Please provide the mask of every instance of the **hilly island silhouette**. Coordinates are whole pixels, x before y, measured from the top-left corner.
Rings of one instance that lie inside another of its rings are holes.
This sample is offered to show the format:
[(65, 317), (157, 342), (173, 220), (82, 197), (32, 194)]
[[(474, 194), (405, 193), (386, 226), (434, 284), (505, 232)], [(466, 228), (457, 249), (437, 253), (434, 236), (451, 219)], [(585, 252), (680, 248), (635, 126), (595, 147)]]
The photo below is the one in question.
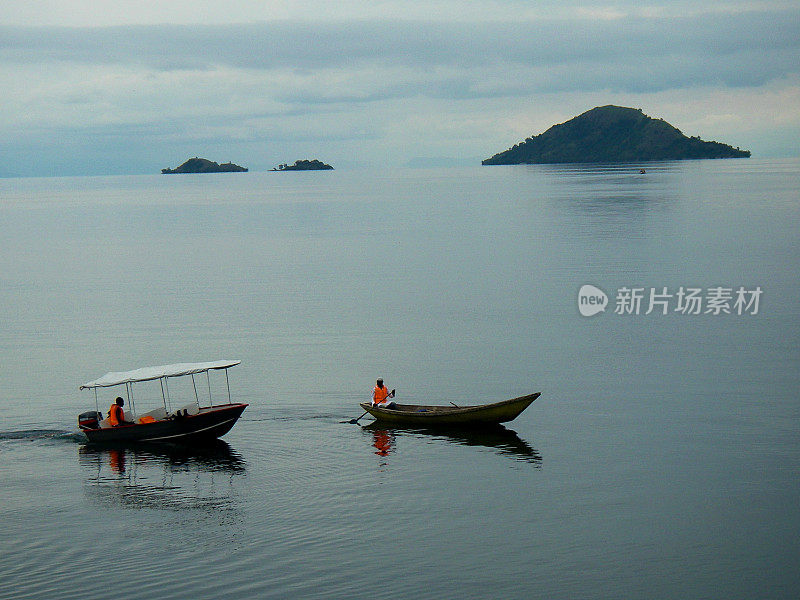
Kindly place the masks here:
[(561, 124), (554, 125), (541, 134), (530, 137), (508, 149), (482, 161), (482, 165), (613, 162), (636, 162), (645, 161), (749, 157), (751, 152), (714, 141), (704, 141), (697, 137), (687, 137), (679, 130), (662, 119), (653, 119), (638, 109), (609, 105), (594, 108)]

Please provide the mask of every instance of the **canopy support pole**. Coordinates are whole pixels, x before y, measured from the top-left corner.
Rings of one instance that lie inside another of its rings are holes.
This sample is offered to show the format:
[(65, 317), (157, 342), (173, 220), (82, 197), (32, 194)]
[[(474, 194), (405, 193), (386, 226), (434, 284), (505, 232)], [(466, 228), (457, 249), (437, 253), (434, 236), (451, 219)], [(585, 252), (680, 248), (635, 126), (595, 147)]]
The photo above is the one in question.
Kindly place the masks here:
[(192, 381), (196, 400), (199, 408), (199, 400), (194, 374), (191, 374)]
[(213, 400), (211, 395), (210, 378), (209, 371), (207, 370), (206, 372), (207, 376), (207, 380), (209, 397), (210, 406), (214, 407), (213, 406)]
[(224, 369), (226, 379), (226, 383), (228, 395), (228, 404), (232, 404), (231, 397), (229, 382), (228, 373), (228, 368)]
[(134, 416), (136, 415), (135, 404), (133, 396), (132, 387), (132, 383), (127, 381), (125, 385), (126, 387), (126, 394), (129, 404), (131, 408), (132, 415)]
[(164, 377), (164, 387), (166, 391), (166, 395), (167, 401), (169, 405), (169, 409), (171, 412), (171, 399), (168, 387), (168, 382), (167, 377)]
[(95, 400), (96, 408), (96, 412), (100, 413), (99, 408), (99, 403), (98, 398), (97, 389), (95, 386), (94, 391)]
[(164, 378), (160, 378), (159, 380), (161, 385), (162, 396), (165, 412), (168, 412), (166, 400), (166, 396), (164, 390)]

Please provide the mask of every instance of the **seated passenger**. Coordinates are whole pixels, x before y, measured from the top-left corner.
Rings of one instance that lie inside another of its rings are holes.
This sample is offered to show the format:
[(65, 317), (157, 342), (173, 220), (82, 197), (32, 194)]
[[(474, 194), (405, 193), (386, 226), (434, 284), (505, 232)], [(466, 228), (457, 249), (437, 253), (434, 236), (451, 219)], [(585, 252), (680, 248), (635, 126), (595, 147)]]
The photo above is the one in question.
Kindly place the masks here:
[(113, 427), (124, 425), (131, 425), (135, 423), (125, 420), (123, 407), (124, 405), (124, 401), (121, 397), (117, 397), (114, 404), (111, 405), (108, 414), (108, 418), (111, 425)]

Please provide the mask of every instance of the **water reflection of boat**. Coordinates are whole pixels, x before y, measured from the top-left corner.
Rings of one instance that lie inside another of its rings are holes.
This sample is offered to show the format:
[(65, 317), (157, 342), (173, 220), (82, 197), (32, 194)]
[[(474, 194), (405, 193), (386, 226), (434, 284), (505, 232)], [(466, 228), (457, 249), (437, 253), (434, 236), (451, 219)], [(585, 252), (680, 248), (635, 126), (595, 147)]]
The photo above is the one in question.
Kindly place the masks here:
[(78, 451), (79, 463), (89, 474), (86, 480), (90, 494), (106, 501), (127, 506), (175, 510), (179, 509), (228, 510), (236, 507), (233, 478), (245, 472), (246, 464), (243, 458), (224, 441), (214, 440), (201, 447), (159, 444), (89, 444), (81, 446)]
[(133, 461), (154, 465), (158, 464), (175, 468), (195, 468), (205, 471), (244, 471), (246, 463), (239, 453), (234, 450), (225, 441), (216, 439), (202, 446), (157, 444), (148, 443), (88, 444), (79, 447), (79, 453), (82, 464), (96, 464), (98, 460), (103, 461), (121, 453), (130, 456)]
[(499, 454), (506, 455), (518, 460), (532, 463), (541, 467), (542, 457), (539, 452), (518, 436), (516, 432), (499, 425), (494, 427), (477, 429), (473, 428), (421, 428), (393, 426), (389, 427), (376, 421), (361, 428), (372, 433), (374, 437), (380, 434), (393, 440), (395, 436), (412, 435), (430, 436), (460, 445), (469, 446), (479, 446), (497, 450)]

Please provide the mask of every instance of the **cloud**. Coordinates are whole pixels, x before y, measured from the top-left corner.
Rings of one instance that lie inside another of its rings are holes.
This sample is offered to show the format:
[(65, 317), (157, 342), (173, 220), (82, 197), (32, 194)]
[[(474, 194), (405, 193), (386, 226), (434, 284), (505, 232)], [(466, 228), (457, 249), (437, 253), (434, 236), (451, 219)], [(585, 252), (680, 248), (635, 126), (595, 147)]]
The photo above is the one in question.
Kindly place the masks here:
[(89, 75), (112, 68), (123, 73), (136, 71), (158, 77), (171, 72), (187, 72), (202, 82), (215, 79), (213, 73), (243, 72), (233, 83), (260, 80), (267, 85), (267, 93), (280, 102), (301, 103), (367, 102), (417, 94), (458, 99), (604, 89), (641, 92), (690, 87), (716, 82), (729, 87), (755, 87), (796, 72), (800, 45), (800, 10), (721, 15), (712, 22), (702, 17), (548, 20), (527, 22), (456, 23), (367, 21), (326, 23), (288, 22), (217, 26), (147, 26), (91, 28), (0, 28), (0, 64), (38, 72), (78, 66)]
[(134, 65), (155, 70), (192, 70), (220, 67), (261, 70), (287, 68), (302, 69), (352, 68), (367, 64), (425, 68), (441, 66), (472, 68), (487, 66), (520, 65), (534, 67), (682, 57), (693, 63), (711, 58), (738, 60), (750, 57), (764, 67), (765, 56), (778, 62), (769, 70), (794, 69), (789, 54), (800, 49), (800, 9), (769, 12), (752, 12), (707, 16), (598, 19), (554, 19), (511, 22), (465, 23), (461, 22), (405, 21), (306, 22), (302, 21), (215, 26), (156, 25), (92, 28), (32, 27), (0, 27), (0, 60), (19, 63), (70, 62), (93, 65), (105, 64)]
[(158, 0), (138, 0), (135, 5), (125, 2), (111, 2), (99, 3), (94, 0), (72, 0), (68, 3), (49, 0), (7, 0), (0, 4), (0, 23), (20, 25), (89, 26), (175, 24), (231, 24), (293, 20), (310, 21), (347, 21), (368, 20), (462, 22), (520, 21), (555, 19), (573, 19), (612, 20), (640, 16), (671, 17), (693, 15), (711, 16), (795, 7), (793, 0), (727, 0), (711, 3), (701, 3), (694, 0), (651, 0), (646, 3), (636, 0), (615, 0), (612, 5), (606, 0), (485, 0), (479, 2), (464, 2), (460, 0), (428, 0), (424, 2), (409, 2), (405, 0), (383, 0), (376, 2), (361, 0), (305, 0), (301, 2), (286, 2), (282, 0), (228, 0), (224, 3), (207, 0), (170, 0), (169, 4)]

